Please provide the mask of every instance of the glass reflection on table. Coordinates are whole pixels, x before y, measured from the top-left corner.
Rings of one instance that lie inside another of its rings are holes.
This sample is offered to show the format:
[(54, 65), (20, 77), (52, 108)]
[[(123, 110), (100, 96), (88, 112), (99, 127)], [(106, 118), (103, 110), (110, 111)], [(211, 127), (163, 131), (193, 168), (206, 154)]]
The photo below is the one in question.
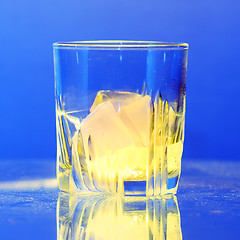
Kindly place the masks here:
[(136, 197), (123, 198), (116, 196), (100, 196), (98, 195), (70, 196), (64, 193), (59, 193), (57, 212), (58, 240), (81, 240), (85, 239), (104, 240), (125, 240), (132, 239), (144, 240), (148, 239), (163, 240), (178, 240), (182, 239), (182, 235), (180, 223), (180, 215), (176, 196), (170, 197), (172, 198), (160, 199), (134, 198)]

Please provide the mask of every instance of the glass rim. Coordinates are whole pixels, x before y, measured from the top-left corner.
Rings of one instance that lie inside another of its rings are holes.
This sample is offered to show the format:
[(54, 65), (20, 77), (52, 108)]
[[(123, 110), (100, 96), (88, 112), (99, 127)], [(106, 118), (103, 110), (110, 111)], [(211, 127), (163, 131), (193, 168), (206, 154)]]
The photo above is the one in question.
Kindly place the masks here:
[(93, 41), (77, 41), (61, 42), (57, 42), (53, 43), (53, 48), (83, 48), (104, 49), (117, 49), (121, 48), (146, 49), (153, 48), (160, 49), (165, 48), (188, 49), (189, 46), (188, 43), (180, 42), (171, 42), (151, 41), (139, 41), (119, 40), (97, 40)]

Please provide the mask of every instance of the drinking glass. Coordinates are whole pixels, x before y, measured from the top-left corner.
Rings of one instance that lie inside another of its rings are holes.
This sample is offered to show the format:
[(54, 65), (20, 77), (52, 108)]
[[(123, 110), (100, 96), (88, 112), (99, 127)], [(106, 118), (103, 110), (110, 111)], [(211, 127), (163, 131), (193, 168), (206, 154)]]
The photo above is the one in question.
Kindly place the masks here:
[(90, 193), (115, 193), (127, 196), (145, 196), (149, 197), (176, 193), (180, 175), (184, 135), (187, 60), (188, 43), (176, 43), (137, 41), (82, 41), (75, 42), (54, 43), (55, 87), (57, 138), (57, 176), (60, 190), (73, 194)]

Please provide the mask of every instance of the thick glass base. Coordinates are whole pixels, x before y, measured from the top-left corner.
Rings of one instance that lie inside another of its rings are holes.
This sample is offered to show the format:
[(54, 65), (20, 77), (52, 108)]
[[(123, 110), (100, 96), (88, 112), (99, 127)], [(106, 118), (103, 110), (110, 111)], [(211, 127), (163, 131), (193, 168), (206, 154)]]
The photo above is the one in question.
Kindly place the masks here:
[[(140, 196), (149, 197), (156, 196), (158, 195), (156, 194), (149, 194), (149, 192), (147, 190), (147, 181), (124, 181), (123, 186), (124, 184), (124, 195), (127, 196)], [(178, 186), (179, 179), (179, 175), (171, 178), (168, 178), (167, 183), (164, 189), (166, 189), (165, 192), (161, 192), (161, 188), (156, 191), (161, 193), (159, 195), (176, 194)]]
[(113, 185), (112, 189), (109, 187), (105, 186), (105, 189), (91, 188), (83, 187), (79, 181), (79, 179), (76, 179), (75, 175), (73, 174), (71, 169), (60, 169), (58, 172), (58, 179), (59, 189), (62, 191), (67, 192), (73, 195), (77, 194), (97, 194), (108, 193), (119, 194), (128, 197), (156, 197), (156, 196), (176, 194), (178, 186), (180, 175), (180, 170), (178, 175), (173, 176), (175, 177), (168, 176), (166, 183), (161, 185), (161, 182), (154, 184), (156, 185), (155, 189), (149, 189), (149, 180), (139, 180), (141, 181), (133, 180), (125, 180), (115, 179), (116, 181), (114, 184), (108, 183), (108, 186)]
[(146, 196), (146, 181), (124, 181), (124, 195), (127, 196)]

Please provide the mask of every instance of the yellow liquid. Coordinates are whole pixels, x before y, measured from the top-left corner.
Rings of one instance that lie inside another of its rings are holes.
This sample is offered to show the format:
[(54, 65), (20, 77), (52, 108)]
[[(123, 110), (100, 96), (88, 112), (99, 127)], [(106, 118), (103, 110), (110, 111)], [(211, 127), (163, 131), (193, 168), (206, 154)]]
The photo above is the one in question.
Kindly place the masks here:
[[(149, 157), (149, 149), (146, 147), (140, 147), (133, 146), (118, 150), (115, 154), (114, 154), (96, 158), (94, 161), (89, 161), (89, 166), (93, 169), (93, 173), (102, 176), (106, 175), (115, 176), (116, 170), (123, 180), (130, 180), (128, 181), (135, 180), (142, 181), (147, 179), (147, 160)], [(179, 169), (180, 171), (181, 157), (183, 148), (183, 144), (180, 142), (167, 146), (168, 155), (167, 160), (167, 166), (168, 172), (172, 177)]]
[[(121, 185), (123, 181), (147, 181), (151, 172), (156, 175), (164, 166), (161, 159), (165, 159), (168, 178), (176, 177), (180, 172), (182, 151), (183, 151), (183, 116), (178, 114), (174, 108), (170, 107), (166, 104), (162, 115), (156, 112), (154, 114), (151, 108), (151, 98), (147, 95), (143, 96), (139, 94), (127, 92), (122, 92), (100, 91), (96, 96), (88, 115), (81, 121), (71, 113), (63, 113), (68, 122), (75, 126), (76, 131), (71, 140), (63, 137), (62, 152), (68, 157), (67, 144), (65, 142), (69, 141), (71, 145), (72, 149), (71, 155), (74, 166), (74, 172), (78, 179), (73, 181), (82, 181), (85, 188), (92, 190), (94, 189), (106, 191), (115, 192), (117, 184)], [(154, 104), (155, 108), (162, 104), (161, 100)], [(58, 130), (61, 134), (61, 125)], [(64, 168), (64, 163), (61, 167)]]

